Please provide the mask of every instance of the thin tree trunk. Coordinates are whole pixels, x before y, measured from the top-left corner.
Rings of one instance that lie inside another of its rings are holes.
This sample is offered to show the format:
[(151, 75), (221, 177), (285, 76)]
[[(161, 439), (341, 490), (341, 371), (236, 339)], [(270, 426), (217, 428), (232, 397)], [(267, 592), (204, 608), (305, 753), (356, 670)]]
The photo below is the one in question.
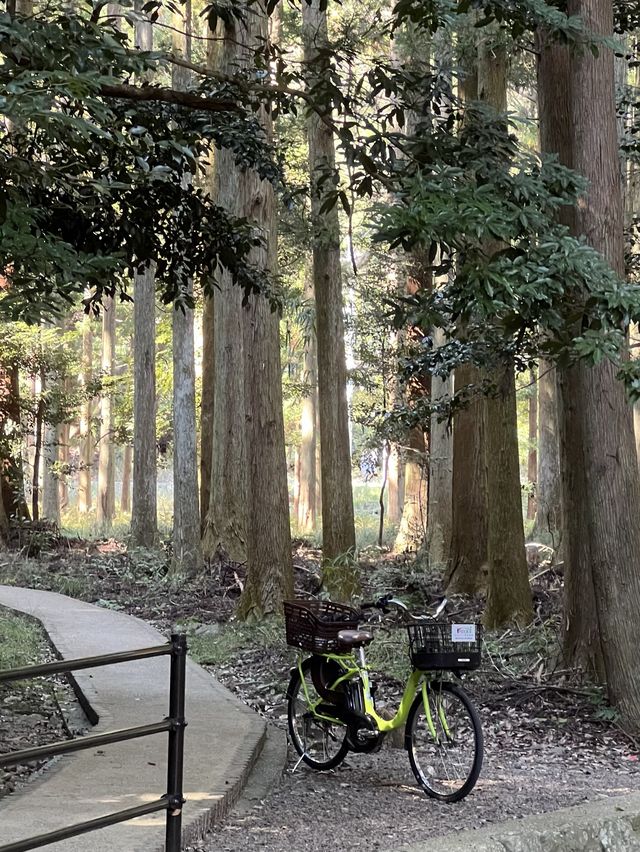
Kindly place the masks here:
[[(448, 422), (433, 414), (431, 420), (429, 438), (429, 483), (427, 541), (429, 566), (443, 566), (448, 563), (452, 524), (452, 484), (453, 462), (453, 443), (451, 430)], [(446, 378), (432, 377), (431, 401), (435, 404), (451, 396), (453, 392), (453, 374)], [(433, 335), (434, 346), (441, 346), (445, 343), (444, 335), (440, 329), (435, 329)]]
[(42, 473), (42, 510), (41, 517), (49, 522), (59, 526), (60, 522), (60, 512), (58, 479), (54, 472), (54, 466), (57, 460), (60, 434), (58, 426), (47, 423), (44, 432), (44, 437), (42, 458), (43, 462)]
[[(326, 588), (335, 599), (348, 600), (358, 589), (357, 575), (353, 565), (355, 553), (355, 532), (352, 490), (342, 285), (340, 262), (340, 232), (337, 206), (325, 213), (319, 213), (331, 183), (326, 181), (326, 173), (335, 169), (335, 150), (332, 132), (314, 112), (308, 119), (309, 161), (312, 189), (313, 249), (313, 269), (316, 310), (318, 365), (318, 386), (322, 479), (322, 507), (324, 582)], [(325, 72), (319, 52), (328, 46), (326, 11), (319, 0), (302, 4), (304, 51), (305, 60), (317, 81), (321, 81)]]
[[(298, 528), (302, 534), (312, 533), (316, 525), (316, 424), (317, 402), (317, 358), (315, 334), (312, 330), (306, 343), (304, 357), (304, 382), (308, 388), (302, 402), (300, 429), (300, 437), (298, 490), (296, 511)], [(308, 285), (306, 295), (307, 300), (313, 299), (313, 287)]]
[[(640, 475), (636, 461), (632, 412), (613, 366), (606, 362), (589, 370), (579, 366), (582, 394), (575, 399), (583, 430), (586, 464), (586, 488), (579, 511), (586, 519), (596, 607), (609, 699), (619, 710), (624, 723), (636, 729), (640, 724), (640, 660), (631, 624), (635, 623), (640, 606), (640, 520), (636, 511), (640, 501)], [(624, 276), (623, 208), (618, 156), (613, 52), (602, 46), (597, 58), (587, 51), (571, 56), (571, 95), (574, 167), (588, 179), (588, 193), (576, 210), (576, 229), (596, 249), (600, 251), (619, 275)], [(614, 32), (611, 0), (569, 0), (568, 12), (582, 15), (588, 30), (610, 38)], [(574, 615), (580, 623), (592, 613), (578, 610)], [(576, 578), (577, 565), (571, 565), (571, 571)], [(581, 576), (582, 584), (587, 583), (589, 578)]]
[[(201, 539), (201, 526), (199, 506), (195, 390), (194, 310), (189, 307), (173, 310), (173, 418), (174, 446), (173, 469), (174, 495), (172, 571), (183, 575), (194, 576), (200, 568), (202, 562)], [(184, 28), (185, 34), (174, 32), (173, 37), (174, 52), (190, 60), (191, 23), (191, 1), (187, 0), (183, 12), (173, 14), (177, 31)], [(173, 65), (173, 87), (178, 90), (187, 90), (189, 81), (188, 73)], [(193, 298), (193, 285), (189, 281), (186, 296)]]
[(538, 465), (537, 458), (538, 432), (538, 386), (536, 380), (535, 372), (531, 370), (530, 377), (532, 386), (529, 390), (528, 405), (528, 450), (527, 467), (528, 483), (527, 520), (535, 520), (537, 507), (537, 469)]
[[(494, 377), (498, 392), (485, 400), (486, 422), (485, 466), (487, 471), (488, 523), (487, 547), (489, 567), (486, 610), (484, 616), (485, 624), (491, 628), (503, 626), (513, 620), (519, 623), (527, 623), (533, 616), (532, 601), (526, 558), (520, 480), (515, 376), (513, 363), (504, 364)], [(480, 99), (486, 103), (498, 114), (505, 114), (507, 106), (507, 51), (503, 36), (496, 26), (484, 29), (484, 36), (479, 46), (478, 75), (478, 91)], [(493, 243), (486, 246), (488, 256), (502, 249), (502, 244)]]
[(561, 490), (558, 412), (558, 382), (556, 368), (550, 363), (541, 359), (538, 366), (538, 440), (536, 498), (536, 515), (533, 536), (552, 546), (558, 555), (560, 549), (563, 528), (561, 506)]
[[(109, 385), (102, 393), (100, 407), (100, 427), (98, 473), (97, 513), (96, 518), (99, 530), (104, 534), (110, 530), (115, 514), (115, 467), (113, 433), (113, 404), (112, 389)], [(102, 320), (102, 342), (101, 371), (104, 380), (109, 383), (115, 373), (115, 300), (107, 296), (103, 301)]]
[(121, 495), (120, 506), (122, 514), (128, 514), (131, 510), (131, 483), (133, 452), (133, 447), (129, 444), (124, 446), (123, 459), (123, 465)]
[(23, 432), (18, 367), (14, 366), (0, 374), (0, 394), (3, 400), (3, 410), (0, 422), (0, 496), (8, 520), (14, 517), (21, 519), (29, 519), (29, 513), (25, 496), (25, 485), (20, 434)]
[(214, 380), (215, 372), (214, 363), (215, 341), (214, 318), (214, 296), (205, 298), (203, 307), (202, 322), (202, 337), (203, 341), (202, 358), (202, 380), (200, 426), (200, 504), (201, 530), (204, 531), (207, 517), (210, 507), (211, 484), (213, 449), (214, 399)]
[(133, 468), (131, 532), (133, 546), (153, 547), (157, 539), (157, 448), (156, 425), (156, 399), (155, 274), (151, 265), (144, 273), (135, 277), (134, 288), (134, 351)]
[(91, 509), (92, 501), (92, 470), (94, 450), (94, 442), (92, 432), (92, 406), (93, 400), (88, 395), (88, 389), (93, 379), (92, 361), (93, 357), (93, 327), (91, 319), (87, 317), (83, 322), (82, 341), (82, 357), (80, 383), (83, 395), (83, 400), (81, 405), (79, 430), (80, 438), (80, 464), (78, 490), (78, 512), (85, 513)]
[(44, 393), (46, 385), (46, 375), (43, 367), (40, 371), (39, 381), (36, 381), (36, 392), (38, 395), (38, 401), (36, 410), (34, 448), (32, 479), (32, 520), (37, 522), (40, 518), (40, 465), (42, 452), (44, 425), (45, 409)]
[[(70, 457), (70, 439), (71, 425), (67, 422), (60, 424), (60, 434), (58, 450), (58, 461), (60, 468), (60, 475), (58, 481), (58, 494), (60, 513), (68, 508), (69, 500), (69, 492), (67, 474)], [(70, 394), (70, 386), (69, 381), (65, 382), (66, 388), (66, 392)]]

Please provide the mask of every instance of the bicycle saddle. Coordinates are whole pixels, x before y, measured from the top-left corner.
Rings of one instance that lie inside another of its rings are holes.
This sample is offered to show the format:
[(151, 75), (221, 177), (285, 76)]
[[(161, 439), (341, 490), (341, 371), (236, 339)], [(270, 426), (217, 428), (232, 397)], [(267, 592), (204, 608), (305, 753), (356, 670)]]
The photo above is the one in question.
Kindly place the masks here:
[(348, 648), (354, 648), (366, 646), (371, 642), (373, 638), (372, 634), (363, 630), (340, 630), (337, 637), (341, 646)]

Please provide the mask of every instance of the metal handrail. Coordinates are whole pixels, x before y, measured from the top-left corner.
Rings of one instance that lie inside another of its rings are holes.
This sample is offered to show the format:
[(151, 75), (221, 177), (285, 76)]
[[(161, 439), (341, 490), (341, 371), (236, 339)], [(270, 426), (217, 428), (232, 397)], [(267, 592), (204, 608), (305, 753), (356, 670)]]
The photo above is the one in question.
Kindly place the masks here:
[(169, 716), (158, 722), (60, 742), (0, 755), (0, 767), (95, 747), (161, 733), (168, 732), (168, 754), (167, 793), (157, 800), (23, 840), (0, 846), (0, 852), (27, 852), (66, 839), (162, 810), (166, 810), (166, 852), (180, 852), (182, 827), (184, 747), (186, 670), (187, 643), (185, 634), (172, 634), (169, 644), (130, 651), (44, 664), (0, 672), (0, 683), (21, 680), (167, 655), (171, 655), (169, 709)]

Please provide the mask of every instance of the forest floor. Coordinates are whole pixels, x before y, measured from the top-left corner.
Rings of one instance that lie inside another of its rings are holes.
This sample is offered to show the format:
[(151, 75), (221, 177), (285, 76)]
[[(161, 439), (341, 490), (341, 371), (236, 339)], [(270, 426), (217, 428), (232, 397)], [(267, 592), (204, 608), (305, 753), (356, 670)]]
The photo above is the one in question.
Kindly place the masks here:
[[(330, 848), (345, 850), (385, 849), (458, 830), (640, 790), (640, 743), (621, 732), (599, 689), (581, 680), (576, 673), (562, 668), (559, 648), (562, 577), (555, 569), (531, 570), (537, 618), (530, 628), (486, 635), (483, 667), (464, 680), (479, 708), (485, 735), (486, 757), (481, 777), (472, 795), (457, 805), (440, 805), (417, 791), (405, 751), (390, 741), (375, 755), (352, 755), (334, 772), (316, 774), (302, 765), (292, 774), (296, 761), (291, 751), (287, 769), (276, 788), (256, 807), (227, 819), (204, 844), (192, 847), (191, 852), (238, 852), (258, 848), (284, 852), (303, 842), (307, 852)], [(187, 630), (192, 656), (276, 727), (286, 728), (286, 688), (295, 653), (285, 645), (283, 623), (238, 624), (232, 616), (244, 579), (243, 565), (215, 564), (198, 580), (169, 579), (166, 552), (130, 551), (117, 541), (88, 542), (60, 537), (43, 530), (23, 545), (20, 558), (0, 556), (0, 582), (60, 592), (140, 617), (167, 633), (176, 622)], [(367, 597), (391, 590), (420, 610), (439, 594), (438, 580), (405, 558), (394, 558), (372, 551), (360, 561)], [(379, 674), (378, 705), (397, 705), (401, 682), (408, 669), (404, 632), (379, 626), (368, 657)], [(297, 592), (316, 592), (319, 584), (319, 552), (298, 542), (294, 554)], [(457, 600), (452, 603), (457, 617), (472, 618), (479, 610), (481, 601)]]
[[(83, 717), (72, 690), (66, 680), (59, 676), (12, 683), (0, 684), (0, 755), (69, 738), (81, 730)], [(45, 633), (35, 621), (14, 614), (0, 606), (0, 670), (15, 668), (51, 661), (55, 658)], [(0, 798), (13, 792), (34, 776), (45, 770), (51, 761), (41, 760), (28, 765), (22, 764), (0, 768)]]

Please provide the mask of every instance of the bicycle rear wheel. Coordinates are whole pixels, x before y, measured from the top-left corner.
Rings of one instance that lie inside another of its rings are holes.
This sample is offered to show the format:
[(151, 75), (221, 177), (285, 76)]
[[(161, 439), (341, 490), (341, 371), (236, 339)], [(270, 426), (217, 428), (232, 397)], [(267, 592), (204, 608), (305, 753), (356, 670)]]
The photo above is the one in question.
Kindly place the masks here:
[(425, 708), (422, 690), (418, 693), (409, 713), (406, 728), (407, 745), (411, 766), (418, 783), (428, 796), (446, 802), (456, 802), (464, 798), (474, 787), (481, 769), (483, 757), (483, 738), (478, 714), (466, 693), (454, 683), (437, 681), (426, 685), (428, 712)]
[(316, 770), (328, 770), (337, 766), (343, 761), (349, 750), (346, 740), (347, 729), (344, 724), (321, 719), (314, 714), (313, 708), (322, 700), (314, 686), (311, 670), (311, 658), (302, 663), (303, 683), (298, 668), (293, 672), (287, 692), (288, 704), (288, 723), (291, 742), (297, 752), (305, 763)]

